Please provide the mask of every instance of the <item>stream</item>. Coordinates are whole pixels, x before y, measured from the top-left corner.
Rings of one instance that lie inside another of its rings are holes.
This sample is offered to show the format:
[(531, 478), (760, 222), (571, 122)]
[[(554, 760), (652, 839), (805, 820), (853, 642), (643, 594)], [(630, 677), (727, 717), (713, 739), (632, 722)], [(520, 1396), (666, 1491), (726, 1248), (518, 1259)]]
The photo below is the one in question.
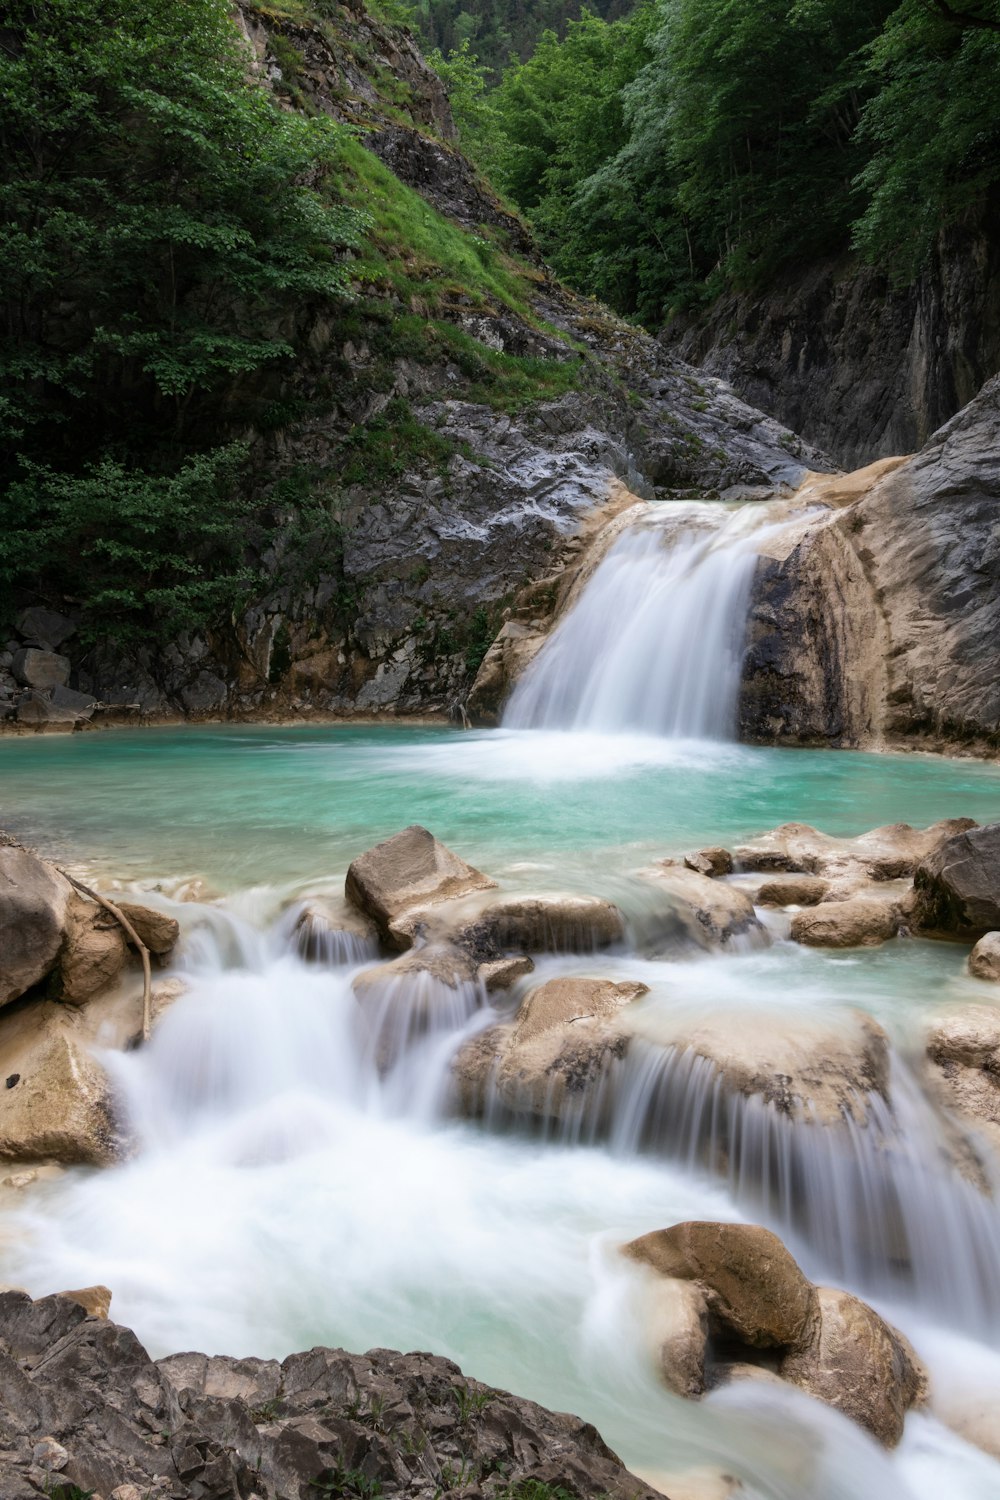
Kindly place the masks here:
[(133, 1328), (155, 1356), (182, 1349), (275, 1357), (316, 1344), (429, 1350), (455, 1358), (470, 1375), (591, 1420), (628, 1465), (662, 1486), (705, 1469), (733, 1475), (759, 1500), (998, 1500), (1000, 1465), (926, 1411), (910, 1412), (902, 1445), (889, 1454), (843, 1416), (787, 1387), (746, 1382), (687, 1403), (659, 1384), (635, 1272), (617, 1252), (622, 1241), (685, 1219), (752, 1220), (779, 1232), (811, 1279), (855, 1291), (910, 1337), (937, 1388), (1000, 1406), (1000, 1208), (941, 1155), (942, 1121), (923, 1091), (917, 1067), (921, 1021), (951, 1004), (997, 1002), (965, 972), (965, 948), (901, 938), (875, 949), (825, 951), (791, 944), (779, 917), (768, 917), (768, 943), (729, 953), (644, 957), (633, 942), (616, 954), (540, 958), (532, 983), (564, 973), (643, 979), (648, 1026), (680, 1012), (791, 1027), (867, 1011), (892, 1038), (892, 1106), (845, 1146), (749, 1104), (737, 1123), (727, 1172), (711, 1171), (699, 1146), (713, 1109), (713, 1078), (637, 1051), (615, 1082), (609, 1130), (539, 1134), (457, 1120), (449, 1109), (448, 1062), (461, 1040), (518, 1002), (474, 989), (382, 1074), (359, 1030), (351, 977), (376, 957), (347, 944), (308, 964), (293, 948), (288, 912), (308, 894), (340, 891), (349, 860), (407, 824), (419, 822), (510, 892), (571, 891), (611, 897), (641, 927), (644, 865), (698, 846), (733, 843), (793, 819), (845, 836), (890, 822), (1000, 816), (1000, 765), (925, 755), (752, 748), (730, 741), (752, 551), (742, 513), (713, 525), (693, 506), (690, 527), (665, 542), (651, 523), (622, 536), (517, 688), (503, 729), (479, 732), (399, 725), (187, 727), (14, 739), (0, 744), (4, 824), (44, 852), (140, 891), (183, 923), (176, 969), (190, 984), (143, 1050), (103, 1054), (140, 1143), (134, 1158), (110, 1170), (71, 1169), (37, 1186), (7, 1213), (0, 1277), (37, 1293), (100, 1282), (114, 1289), (113, 1317)]

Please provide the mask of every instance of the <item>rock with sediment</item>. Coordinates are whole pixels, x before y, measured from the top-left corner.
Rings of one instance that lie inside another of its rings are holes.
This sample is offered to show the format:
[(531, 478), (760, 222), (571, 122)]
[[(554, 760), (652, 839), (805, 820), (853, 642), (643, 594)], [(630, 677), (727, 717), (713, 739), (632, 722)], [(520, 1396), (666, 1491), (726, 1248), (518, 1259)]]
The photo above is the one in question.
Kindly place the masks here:
[(54, 967), (62, 946), (68, 904), (73, 890), (68, 881), (49, 865), (30, 852), (13, 845), (1, 845), (0, 855), (0, 1006), (17, 999), (45, 979)]
[(401, 951), (411, 946), (413, 939), (400, 924), (409, 911), (495, 887), (496, 883), (441, 844), (429, 831), (418, 825), (413, 825), (402, 832), (370, 849), (353, 861), (348, 870), (344, 892), (354, 907), (373, 920), (383, 941), (391, 948)]
[(914, 875), (916, 902), (913, 917), (916, 927), (973, 942), (1000, 927), (1000, 823), (968, 827), (944, 841), (921, 862)]
[(969, 972), (973, 977), (990, 982), (1000, 982), (1000, 932), (988, 932), (974, 946), (969, 959)]

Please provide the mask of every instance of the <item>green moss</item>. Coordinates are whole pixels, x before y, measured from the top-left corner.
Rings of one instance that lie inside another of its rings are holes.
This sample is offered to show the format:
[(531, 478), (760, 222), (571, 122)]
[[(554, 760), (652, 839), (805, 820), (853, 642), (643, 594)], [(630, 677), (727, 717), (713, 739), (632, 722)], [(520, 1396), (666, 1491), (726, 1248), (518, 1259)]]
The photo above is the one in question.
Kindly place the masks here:
[(346, 486), (363, 484), (369, 486), (387, 482), (415, 468), (431, 467), (446, 476), (449, 463), (456, 453), (464, 451), (471, 459), (471, 450), (420, 422), (405, 399), (397, 398), (388, 403), (384, 410), (363, 426), (355, 428), (341, 446), (337, 461), (340, 482)]

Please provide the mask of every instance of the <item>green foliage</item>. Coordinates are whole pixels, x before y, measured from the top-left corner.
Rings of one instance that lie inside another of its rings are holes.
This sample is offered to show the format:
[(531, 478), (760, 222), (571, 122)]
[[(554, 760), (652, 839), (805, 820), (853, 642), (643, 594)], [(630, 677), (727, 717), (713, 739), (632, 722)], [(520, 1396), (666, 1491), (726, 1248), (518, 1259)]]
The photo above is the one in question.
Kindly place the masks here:
[(565, 36), (568, 24), (589, 11), (611, 21), (631, 9), (630, 0), (474, 0), (415, 0), (414, 21), (428, 45), (446, 53), (455, 53), (469, 47), (492, 76), (512, 62), (529, 58), (542, 35), (547, 30)]
[(208, 618), (229, 612), (246, 592), (255, 575), (243, 562), (246, 520), (250, 507), (240, 482), (246, 459), (246, 448), (237, 444), (190, 458), (170, 475), (151, 475), (106, 457), (76, 475), (27, 462), (0, 496), (0, 596), (11, 600), (15, 590), (33, 588), (42, 561), (47, 583), (59, 596), (82, 601), (81, 639), (128, 641), (165, 639)]
[(327, 1497), (332, 1500), (336, 1497), (356, 1497), (356, 1500), (375, 1500), (382, 1494), (382, 1485), (378, 1479), (370, 1478), (360, 1469), (346, 1469), (339, 1467), (325, 1470), (315, 1479), (310, 1482), (320, 1496)]

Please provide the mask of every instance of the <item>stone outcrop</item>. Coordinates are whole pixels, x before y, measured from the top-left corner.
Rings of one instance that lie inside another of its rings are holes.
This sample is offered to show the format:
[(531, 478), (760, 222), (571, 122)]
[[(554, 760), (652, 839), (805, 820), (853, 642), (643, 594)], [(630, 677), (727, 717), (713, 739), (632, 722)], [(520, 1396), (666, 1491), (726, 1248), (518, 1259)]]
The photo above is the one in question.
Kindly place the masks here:
[(1000, 491), (1000, 377), (995, 377), (907, 463), (880, 473), (860, 496), (844, 506), (821, 500), (823, 509), (799, 517), (764, 546), (752, 591), (740, 715), (741, 737), (749, 740), (862, 746), (889, 743), (990, 748), (1000, 742), (1000, 686), (994, 668), (995, 644), (1000, 626), (1000, 552), (994, 534)]
[(470, 1039), (453, 1058), (452, 1069), (459, 1109), (470, 1115), (506, 1112), (518, 1116), (600, 1129), (610, 1102), (603, 1087), (609, 1066), (625, 1057), (630, 1038), (619, 1022), (620, 1012), (647, 993), (647, 986), (633, 981), (621, 982), (573, 977), (551, 980), (528, 993), (513, 1022), (499, 1025)]
[(925, 267), (912, 287), (895, 290), (882, 272), (848, 257), (825, 259), (781, 277), (781, 285), (764, 294), (730, 293), (717, 300), (705, 314), (672, 323), (663, 338), (686, 359), (730, 381), (742, 398), (773, 414), (834, 455), (838, 463), (850, 468), (880, 455), (911, 451), (966, 403), (1000, 364), (1000, 218), (994, 203), (975, 221), (942, 232)]
[(401, 951), (411, 945), (413, 937), (404, 930), (403, 921), (410, 912), (477, 891), (495, 887), (495, 882), (459, 858), (419, 825), (412, 826), (359, 856), (349, 866), (345, 886), (346, 897), (356, 908), (373, 921), (386, 945)]
[(729, 1379), (753, 1377), (785, 1381), (843, 1412), (891, 1448), (902, 1438), (906, 1412), (926, 1395), (926, 1378), (906, 1340), (869, 1307), (851, 1294), (810, 1283), (780, 1240), (763, 1226), (693, 1221), (647, 1234), (623, 1247), (625, 1256), (654, 1272), (647, 1332), (655, 1341), (664, 1381), (679, 1394), (694, 1397)]
[(13, 845), (0, 845), (0, 929), (4, 937), (0, 950), (0, 1005), (16, 999), (44, 979), (54, 967), (61, 948), (72, 888), (67, 880), (28, 851)]
[(575, 1500), (606, 1494), (610, 1500), (663, 1500), (626, 1470), (590, 1424), (478, 1383), (448, 1359), (376, 1349), (360, 1356), (320, 1347), (277, 1361), (183, 1353), (153, 1362), (131, 1331), (87, 1311), (64, 1295), (33, 1301), (21, 1292), (0, 1294), (0, 1371), (5, 1389), (0, 1431), (4, 1452), (4, 1500), (37, 1500), (41, 1494), (97, 1492), (108, 1500), (217, 1500), (236, 1495), (276, 1500), (326, 1493), (362, 1493), (420, 1500), (427, 1495), (499, 1497), (533, 1484), (560, 1491)]
[(975, 940), (1000, 927), (1000, 823), (981, 827), (973, 827), (957, 833), (939, 846), (922, 861), (914, 876), (916, 899), (914, 921), (920, 928), (969, 940)]

